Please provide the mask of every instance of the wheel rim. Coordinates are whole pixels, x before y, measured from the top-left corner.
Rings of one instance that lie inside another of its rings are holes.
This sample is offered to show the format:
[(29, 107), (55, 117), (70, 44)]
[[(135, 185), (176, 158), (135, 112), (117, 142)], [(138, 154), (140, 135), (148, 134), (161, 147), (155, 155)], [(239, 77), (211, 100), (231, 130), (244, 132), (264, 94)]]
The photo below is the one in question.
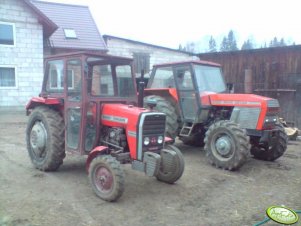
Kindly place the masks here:
[(213, 137), (211, 145), (212, 147), (213, 153), (216, 157), (220, 159), (220, 160), (227, 159), (231, 158), (234, 154), (235, 150), (235, 145), (233, 140), (230, 135), (229, 135), (225, 133), (221, 134), (217, 134)]
[(45, 155), (46, 144), (47, 136), (47, 132), (43, 123), (39, 121), (37, 121), (32, 128), (30, 134), (30, 145), (34, 153), (37, 158), (43, 158)]
[(96, 168), (94, 176), (95, 184), (98, 190), (103, 193), (109, 193), (113, 188), (113, 183), (114, 181), (112, 173), (106, 168), (102, 166), (101, 166), (97, 168)]

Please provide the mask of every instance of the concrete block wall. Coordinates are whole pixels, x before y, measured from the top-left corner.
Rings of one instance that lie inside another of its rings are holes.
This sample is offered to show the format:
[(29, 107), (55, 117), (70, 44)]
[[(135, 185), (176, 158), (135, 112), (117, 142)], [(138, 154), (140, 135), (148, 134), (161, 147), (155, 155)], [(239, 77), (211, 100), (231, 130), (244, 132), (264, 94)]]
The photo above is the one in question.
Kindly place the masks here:
[(0, 22), (5, 22), (15, 24), (15, 46), (0, 46), (0, 66), (8, 66), (15, 67), (16, 87), (12, 88), (0, 88), (0, 108), (4, 106), (25, 106), (31, 97), (36, 96), (40, 93), (43, 76), (43, 27), (38, 21), (36, 15), (20, 0), (1, 0), (0, 15)]
[[(150, 55), (150, 70), (154, 64), (164, 63), (171, 62), (183, 61), (187, 60), (198, 59), (198, 58), (194, 56), (190, 56), (189, 54), (178, 51), (175, 51), (162, 48), (145, 44), (132, 42), (124, 40), (118, 39), (111, 38), (107, 39), (107, 46), (109, 50), (109, 54), (113, 55), (133, 58), (133, 53), (146, 53)], [(138, 76), (140, 72), (136, 74)]]

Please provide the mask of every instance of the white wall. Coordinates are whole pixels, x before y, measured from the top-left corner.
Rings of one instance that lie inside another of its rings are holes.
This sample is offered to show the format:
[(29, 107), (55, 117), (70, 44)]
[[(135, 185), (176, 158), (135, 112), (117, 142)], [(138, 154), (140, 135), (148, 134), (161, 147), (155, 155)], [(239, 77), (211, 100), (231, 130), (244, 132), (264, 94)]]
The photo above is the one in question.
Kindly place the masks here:
[(138, 43), (131, 42), (124, 40), (116, 39), (112, 38), (108, 38), (107, 41), (107, 46), (109, 50), (108, 53), (112, 55), (127, 57), (133, 58), (133, 53), (137, 52), (146, 53), (150, 54), (150, 70), (154, 64), (164, 63), (171, 62), (182, 61), (194, 59), (198, 59), (197, 57), (193, 57), (188, 54), (176, 51), (169, 50), (162, 48), (153, 46), (145, 45)]
[(41, 90), (41, 86), (43, 78), (43, 30), (42, 25), (38, 23), (36, 16), (30, 10), (21, 0), (1, 0), (0, 15), (0, 22), (4, 22), (13, 23), (15, 26), (15, 36), (16, 38), (14, 47), (0, 46), (0, 66), (12, 66), (16, 68), (16, 88), (0, 88), (0, 106), (25, 106), (31, 97), (38, 95)]

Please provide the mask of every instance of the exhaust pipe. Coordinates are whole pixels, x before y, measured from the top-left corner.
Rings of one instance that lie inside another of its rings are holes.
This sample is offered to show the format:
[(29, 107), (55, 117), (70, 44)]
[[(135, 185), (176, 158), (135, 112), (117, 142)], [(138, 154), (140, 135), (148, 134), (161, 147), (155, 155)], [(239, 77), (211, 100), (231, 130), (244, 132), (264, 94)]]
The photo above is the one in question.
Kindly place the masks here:
[(141, 75), (140, 80), (138, 86), (138, 107), (141, 107), (142, 108), (144, 104), (143, 102), (144, 96), (144, 90), (145, 86), (144, 77), (144, 69), (141, 70)]

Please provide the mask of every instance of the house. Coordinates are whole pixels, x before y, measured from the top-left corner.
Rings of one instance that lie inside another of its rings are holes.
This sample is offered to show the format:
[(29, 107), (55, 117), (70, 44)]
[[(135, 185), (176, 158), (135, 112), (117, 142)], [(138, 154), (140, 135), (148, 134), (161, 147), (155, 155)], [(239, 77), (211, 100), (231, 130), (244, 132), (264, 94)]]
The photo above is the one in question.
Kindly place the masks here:
[(83, 50), (90, 50), (104, 52), (108, 51), (104, 42), (91, 15), (88, 7), (55, 3), (24, 0), (1, 0), (0, 15), (0, 107), (7, 106), (24, 106), (31, 97), (39, 94), (43, 77), (43, 58), (48, 55), (65, 52)]
[(127, 57), (134, 58), (134, 66), (137, 78), (141, 74), (141, 70), (143, 69), (147, 77), (153, 65), (156, 64), (170, 62), (183, 61), (191, 59), (198, 59), (195, 54), (187, 52), (155, 45), (123, 38), (109, 35), (103, 35), (103, 37), (107, 46), (109, 54)]

